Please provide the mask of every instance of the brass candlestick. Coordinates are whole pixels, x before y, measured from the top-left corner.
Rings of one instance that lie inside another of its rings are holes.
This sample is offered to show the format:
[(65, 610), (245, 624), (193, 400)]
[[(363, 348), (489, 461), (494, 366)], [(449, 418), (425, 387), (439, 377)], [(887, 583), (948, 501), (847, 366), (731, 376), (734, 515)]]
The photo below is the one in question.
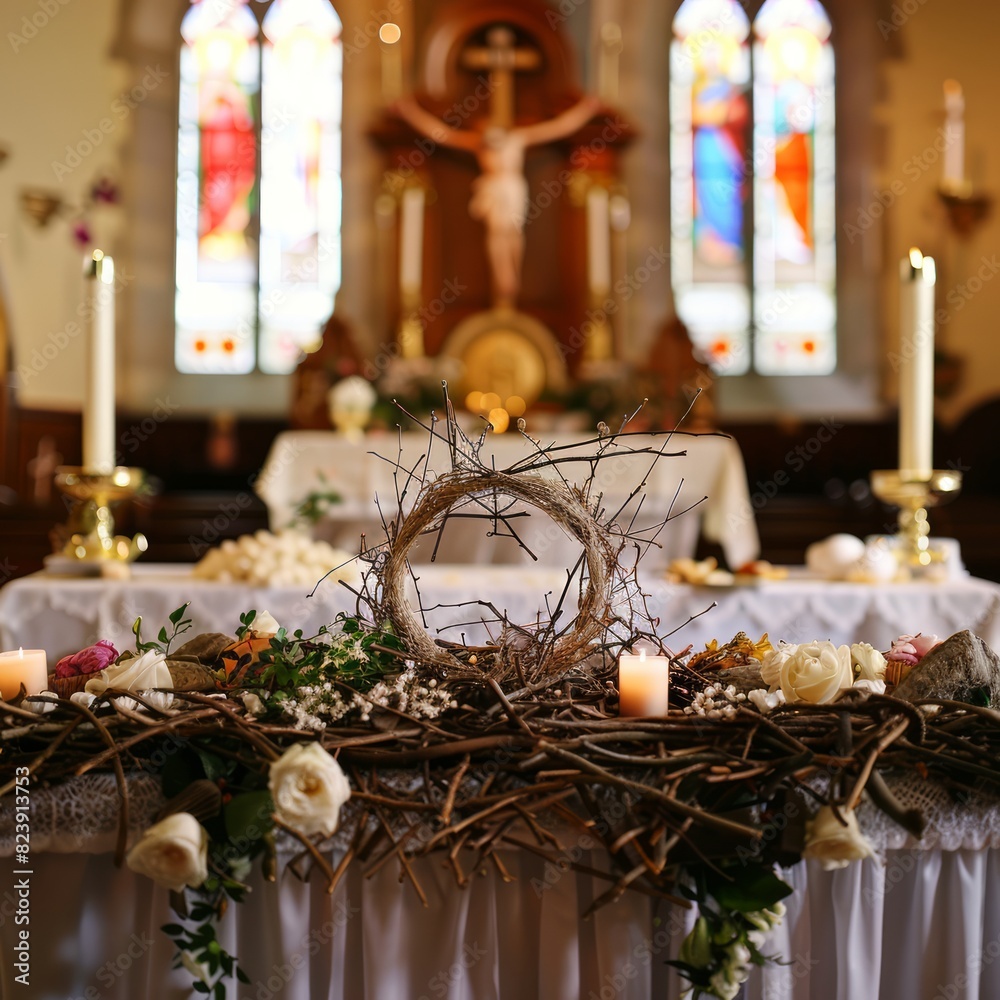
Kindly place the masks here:
[(54, 530), (57, 553), (64, 568), (79, 572), (98, 571), (112, 574), (123, 569), (147, 550), (148, 542), (140, 532), (131, 538), (115, 534), (112, 505), (135, 495), (145, 478), (141, 469), (120, 466), (107, 473), (95, 472), (79, 467), (61, 467), (56, 471), (55, 482), (59, 489), (74, 501), (67, 523)]
[(872, 490), (876, 497), (899, 508), (897, 538), (897, 557), (904, 567), (917, 571), (945, 558), (945, 553), (931, 547), (928, 509), (948, 502), (958, 496), (962, 483), (962, 473), (951, 470), (933, 470), (928, 478), (911, 476), (899, 470), (878, 470), (871, 473)]

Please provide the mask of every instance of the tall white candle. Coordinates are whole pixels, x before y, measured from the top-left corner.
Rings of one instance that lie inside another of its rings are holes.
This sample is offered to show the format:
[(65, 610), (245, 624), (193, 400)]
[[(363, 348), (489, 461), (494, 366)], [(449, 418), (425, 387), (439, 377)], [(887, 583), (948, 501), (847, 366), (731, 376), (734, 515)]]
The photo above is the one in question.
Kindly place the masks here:
[(403, 82), (402, 55), (401, 47), (399, 43), (402, 35), (401, 29), (396, 23), (386, 22), (381, 25), (378, 33), (381, 44), (382, 58), (381, 62), (383, 98), (387, 104), (397, 100), (402, 96)]
[(415, 186), (406, 188), (403, 192), (400, 213), (400, 288), (404, 299), (418, 297), (422, 283), (423, 237), (425, 193), (423, 189)]
[(944, 144), (942, 186), (947, 190), (960, 191), (965, 185), (964, 150), (965, 144), (964, 97), (961, 85), (956, 80), (945, 80), (944, 85), (945, 120), (944, 129)]
[(918, 480), (929, 478), (933, 469), (933, 416), (935, 265), (933, 258), (923, 256), (918, 248), (911, 248), (908, 257), (901, 262), (901, 308), (899, 364), (899, 468), (902, 475)]
[(597, 183), (588, 190), (586, 199), (587, 225), (588, 280), (589, 291), (596, 297), (606, 296), (611, 286), (611, 245), (610, 240), (611, 226), (608, 190)]
[(5, 701), (9, 702), (17, 696), (23, 683), (28, 695), (37, 694), (46, 689), (48, 683), (47, 658), (44, 650), (19, 650), (0, 653), (0, 696)]
[(619, 715), (625, 717), (653, 717), (666, 715), (668, 710), (669, 675), (667, 658), (662, 656), (647, 656), (645, 649), (636, 654), (622, 654), (619, 658)]
[(83, 466), (88, 472), (109, 473), (115, 468), (115, 318), (113, 258), (95, 249), (93, 257), (86, 260), (86, 278), (90, 321), (88, 342), (86, 346), (85, 394), (83, 416)]

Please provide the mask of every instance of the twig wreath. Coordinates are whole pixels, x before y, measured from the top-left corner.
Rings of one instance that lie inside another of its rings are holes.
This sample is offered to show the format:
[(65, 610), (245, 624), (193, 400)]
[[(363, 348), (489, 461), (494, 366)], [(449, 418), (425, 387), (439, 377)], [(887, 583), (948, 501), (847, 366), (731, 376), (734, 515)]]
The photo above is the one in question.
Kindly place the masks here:
[[(518, 425), (530, 454), (505, 469), (494, 469), (484, 450), (489, 427), (475, 440), (464, 434), (453, 416), (445, 387), (445, 426), (431, 416), (427, 453), (410, 466), (394, 460), (396, 513), (384, 516), (385, 540), (359, 553), (368, 570), (354, 592), (357, 611), (308, 638), (292, 627), (258, 633), (256, 611), (246, 611), (231, 645), (202, 636), (172, 651), (185, 609), (171, 616), (174, 632), (143, 643), (136, 622), (136, 655), (172, 665), (198, 663), (209, 675), (208, 689), (151, 693), (107, 686), (100, 695), (46, 696), (0, 706), (6, 752), (0, 760), (1, 795), (26, 771), (35, 782), (56, 783), (100, 769), (114, 772), (120, 796), (117, 862), (123, 862), (129, 836), (129, 775), (156, 773), (166, 800), (159, 818), (189, 815), (211, 843), (203, 879), (174, 894), (180, 922), (166, 926), (182, 959), (209, 966), (198, 991), (225, 998), (224, 977), (241, 974), (234, 957), (221, 952), (213, 930), (229, 899), (243, 898), (245, 863), (257, 858), (274, 878), (278, 832), (302, 847), (287, 867), (302, 879), (318, 868), (332, 893), (350, 865), (363, 865), (367, 875), (393, 863), (426, 905), (429, 901), (413, 859), (436, 853), (461, 887), (490, 867), (510, 882), (503, 852), (516, 848), (542, 857), (549, 871), (579, 871), (608, 883), (588, 912), (637, 890), (661, 904), (698, 905), (700, 915), (676, 962), (699, 993), (731, 998), (749, 962), (764, 963), (760, 933), (780, 916), (779, 900), (790, 891), (773, 869), (802, 857), (802, 824), (771, 825), (819, 804), (847, 827), (863, 793), (917, 838), (925, 819), (897, 802), (886, 778), (936, 779), (958, 797), (976, 791), (1000, 795), (1000, 716), (989, 708), (941, 698), (931, 710), (889, 696), (848, 696), (830, 705), (787, 704), (766, 715), (737, 698), (723, 717), (672, 711), (663, 718), (619, 718), (615, 655), (641, 639), (667, 650), (635, 572), (640, 557), (674, 516), (678, 495), (651, 527), (636, 527), (647, 477), (676, 437), (640, 438), (599, 425), (597, 437), (578, 446), (544, 446)], [(525, 505), (548, 517), (583, 548), (560, 594), (534, 624), (515, 623), (485, 595), (466, 602), (492, 632), (482, 646), (431, 637), (410, 552), (418, 538), (439, 536), (457, 518), (474, 517), (531, 552), (519, 529)], [(721, 687), (720, 654), (671, 657), (671, 699), (688, 706)], [(322, 821), (288, 808), (279, 773), (295, 768), (290, 758), (337, 801)], [(649, 456), (648, 472), (612, 510), (600, 491), (602, 466), (618, 455)], [(336, 823), (346, 848), (334, 863), (322, 847)], [(446, 446), (450, 468), (432, 476), (430, 445)], [(582, 463), (586, 474), (580, 482), (563, 470)], [(167, 744), (173, 749), (165, 766), (156, 755)], [(418, 593), (416, 610), (406, 596), (411, 582)], [(592, 858), (570, 848), (586, 842)]]

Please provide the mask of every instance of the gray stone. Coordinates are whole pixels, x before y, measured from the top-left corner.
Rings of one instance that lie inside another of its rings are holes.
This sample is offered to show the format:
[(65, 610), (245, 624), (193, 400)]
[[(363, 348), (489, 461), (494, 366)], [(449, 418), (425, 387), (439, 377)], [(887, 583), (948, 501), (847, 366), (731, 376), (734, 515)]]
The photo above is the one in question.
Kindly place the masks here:
[(966, 629), (951, 636), (923, 657), (892, 693), (898, 698), (910, 701), (936, 698), (971, 702), (976, 691), (984, 688), (989, 695), (991, 707), (1000, 707), (1000, 659), (983, 639)]

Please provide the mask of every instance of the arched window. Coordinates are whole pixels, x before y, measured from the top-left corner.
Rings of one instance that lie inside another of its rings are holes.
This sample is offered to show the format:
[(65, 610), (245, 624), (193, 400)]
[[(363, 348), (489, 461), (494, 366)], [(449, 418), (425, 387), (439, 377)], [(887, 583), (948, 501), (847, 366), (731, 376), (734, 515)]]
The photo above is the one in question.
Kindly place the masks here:
[(765, 0), (752, 24), (736, 0), (684, 0), (676, 14), (670, 57), (672, 276), (677, 312), (718, 374), (825, 375), (836, 368), (834, 141), (834, 65), (829, 20), (818, 0)]
[(175, 362), (181, 373), (291, 372), (302, 348), (314, 343), (331, 310), (341, 278), (341, 139), (342, 75), (341, 23), (329, 0), (271, 0), (259, 21), (245, 0), (194, 0), (181, 25), (176, 241)]

